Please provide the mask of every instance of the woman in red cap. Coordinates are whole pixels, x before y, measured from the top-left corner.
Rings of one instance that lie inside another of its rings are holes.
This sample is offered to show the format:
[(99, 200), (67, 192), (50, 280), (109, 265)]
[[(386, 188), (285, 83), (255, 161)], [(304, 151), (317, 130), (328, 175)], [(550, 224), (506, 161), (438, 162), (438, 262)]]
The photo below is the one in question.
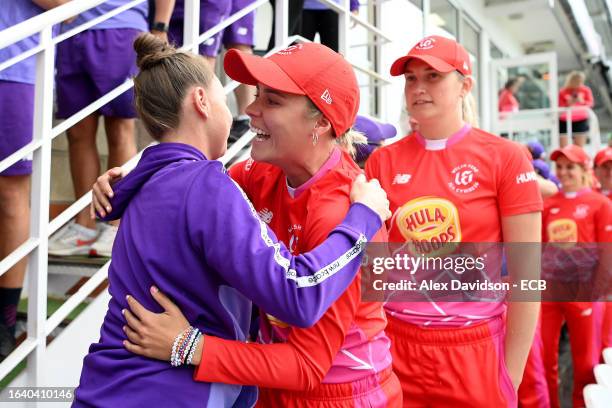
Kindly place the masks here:
[[(260, 216), (295, 255), (319, 245), (343, 216), (349, 204), (350, 183), (361, 171), (347, 152), (356, 137), (351, 130), (359, 105), (359, 89), (352, 67), (341, 55), (320, 44), (307, 43), (294, 45), (266, 59), (232, 50), (226, 54), (224, 65), (228, 75), (239, 82), (257, 87), (257, 99), (247, 108), (253, 132), (257, 134), (252, 146), (252, 159), (235, 165), (230, 171), (232, 178), (243, 188)], [(258, 407), (400, 407), (402, 395), (398, 379), (392, 372), (389, 338), (385, 335), (386, 320), (382, 304), (361, 302), (361, 282), (358, 276), (353, 283), (313, 327), (306, 329), (292, 327), (260, 309), (259, 342), (265, 344), (245, 343), (205, 335), (201, 344), (201, 357), (193, 360), (198, 366), (193, 377), (198, 381), (260, 386)], [(126, 332), (134, 347), (128, 343), (128, 349), (150, 357), (169, 360), (174, 340), (189, 324), (182, 315), (152, 314), (131, 300), (131, 308), (146, 318)], [(379, 234), (380, 241), (387, 237), (384, 229)], [(109, 185), (100, 184), (98, 189), (104, 191)]]
[[(543, 241), (549, 243), (560, 243), (546, 248), (543, 260), (543, 275), (551, 283), (555, 283), (559, 289), (552, 302), (542, 302), (542, 331), (544, 362), (552, 408), (559, 408), (558, 385), (558, 351), (560, 332), (563, 322), (567, 323), (570, 334), (574, 376), (573, 395), (573, 407), (585, 407), (581, 392), (587, 384), (594, 382), (593, 369), (598, 362), (600, 350), (599, 325), (601, 314), (601, 304), (589, 301), (590, 292), (581, 291), (593, 278), (601, 263), (600, 251), (595, 246), (584, 244), (611, 242), (612, 205), (605, 197), (589, 188), (589, 158), (582, 148), (576, 145), (569, 145), (553, 152), (550, 157), (556, 163), (556, 172), (562, 187), (560, 192), (546, 200), (542, 217), (543, 227)], [(558, 256), (562, 250), (565, 257)]]
[(612, 199), (612, 147), (606, 147), (597, 153), (594, 159), (594, 173), (600, 185), (600, 190), (598, 191), (610, 199)]
[[(596, 153), (594, 161), (594, 173), (600, 185), (600, 193), (612, 200), (612, 148), (608, 146)], [(605, 306), (605, 310), (603, 319), (602, 338), (603, 348), (612, 347), (612, 302), (607, 302)]]
[[(391, 68), (391, 75), (405, 77), (405, 95), (408, 112), (420, 125), (410, 136), (374, 152), (366, 164), (367, 177), (379, 179), (389, 198), (394, 215), (387, 223), (390, 241), (435, 245), (442, 243), (483, 242), (539, 242), (542, 203), (533, 167), (518, 144), (492, 135), (470, 125), (463, 112), (474, 82), (469, 55), (463, 47), (453, 40), (437, 36), (423, 38), (406, 56), (397, 59)], [(538, 314), (538, 303), (510, 303), (507, 308), (505, 302), (441, 302), (430, 300), (419, 302), (390, 302), (385, 305), (389, 322), (386, 332), (391, 337), (394, 370), (401, 380), (405, 407), (516, 406), (516, 394), (533, 336)], [(527, 260), (509, 256), (508, 267), (511, 281), (515, 279), (520, 268), (528, 269)]]

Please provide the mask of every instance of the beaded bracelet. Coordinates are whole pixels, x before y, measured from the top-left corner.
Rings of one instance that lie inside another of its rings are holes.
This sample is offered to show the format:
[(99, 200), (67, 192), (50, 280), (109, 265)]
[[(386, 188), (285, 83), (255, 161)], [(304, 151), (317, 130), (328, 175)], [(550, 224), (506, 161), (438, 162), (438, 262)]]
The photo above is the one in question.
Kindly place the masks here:
[(171, 354), (171, 359), (170, 361), (172, 366), (177, 366), (177, 364), (175, 364), (176, 360), (176, 359), (178, 344), (180, 342), (183, 332), (182, 332), (177, 335), (173, 343)]
[(184, 351), (181, 355), (181, 361), (184, 365), (186, 361), (189, 353), (198, 334), (199, 334), (199, 330), (196, 328), (190, 333), (190, 337), (186, 347)]
[(195, 351), (196, 351), (198, 343), (200, 342), (203, 336), (201, 332), (198, 332), (197, 336), (195, 340), (187, 358), (186, 363), (187, 365), (191, 365)]
[(184, 346), (186, 335), (194, 328), (190, 326), (182, 332), (177, 335), (174, 341), (172, 350), (171, 355), (171, 365), (176, 367), (182, 364), (180, 357), (181, 353), (180, 349)]
[(184, 334), (182, 341), (180, 344), (177, 354), (178, 358), (178, 365), (182, 365), (184, 360), (183, 356), (184, 356), (189, 340), (192, 334), (195, 329), (191, 326), (190, 326)]
[(199, 329), (190, 326), (182, 332), (177, 335), (173, 343), (170, 361), (172, 366), (177, 367), (186, 364), (190, 364), (197, 345), (197, 341), (201, 338), (202, 334)]

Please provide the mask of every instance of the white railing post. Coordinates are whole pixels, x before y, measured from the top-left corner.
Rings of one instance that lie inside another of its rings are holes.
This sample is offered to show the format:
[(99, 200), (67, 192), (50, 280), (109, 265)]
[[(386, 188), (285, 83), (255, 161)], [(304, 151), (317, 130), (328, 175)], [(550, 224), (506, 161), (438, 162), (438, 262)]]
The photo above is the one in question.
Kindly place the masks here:
[(431, 8), (430, 1), (431, 0), (423, 0), (422, 7), (422, 26), (423, 24), (422, 37), (428, 36), (429, 32), (429, 16)]
[[(382, 82), (374, 79), (375, 89), (375, 103), (374, 112), (376, 116), (388, 122), (389, 118), (386, 116), (387, 108), (386, 110), (387, 89)], [(380, 76), (386, 76), (383, 72), (384, 68), (382, 64), (383, 58), (383, 40), (377, 33), (371, 33), (371, 37), (374, 41), (374, 69)], [(380, 0), (376, 0), (368, 12), (374, 12), (374, 25), (378, 28), (382, 27), (382, 12), (383, 2)]]
[(41, 385), (44, 360), (44, 355), (46, 351), (46, 333), (45, 329), (47, 306), (48, 235), (51, 162), (51, 135), (53, 112), (53, 92), (55, 49), (52, 43), (52, 26), (48, 25), (40, 33), (40, 43), (44, 46), (44, 50), (36, 56), (36, 80), (34, 106), (34, 115), (33, 138), (43, 140), (40, 148), (34, 151), (33, 158), (31, 205), (31, 217), (30, 236), (39, 239), (39, 245), (31, 254), (29, 258), (28, 287), (28, 312), (27, 331), (28, 337), (36, 340), (36, 348), (28, 357), (27, 371), (29, 385)]
[(552, 58), (549, 63), (549, 81), (550, 85), (549, 88), (549, 94), (550, 108), (555, 111), (554, 120), (555, 123), (552, 125), (551, 136), (551, 151), (559, 147), (559, 134), (558, 95), (558, 66), (556, 58)]
[(275, 3), (274, 15), (275, 37), (274, 42), (275, 48), (281, 46), (279, 45), (284, 44), (285, 40), (289, 37), (289, 5), (287, 0), (277, 0)]
[(189, 46), (188, 49), (195, 54), (199, 54), (199, 45), (197, 42), (200, 30), (200, 0), (185, 0), (184, 7), (184, 23), (183, 42)]
[(340, 5), (342, 6), (342, 10), (338, 14), (338, 52), (343, 55), (347, 57), (348, 45), (348, 37), (350, 26), (350, 0), (341, 0)]

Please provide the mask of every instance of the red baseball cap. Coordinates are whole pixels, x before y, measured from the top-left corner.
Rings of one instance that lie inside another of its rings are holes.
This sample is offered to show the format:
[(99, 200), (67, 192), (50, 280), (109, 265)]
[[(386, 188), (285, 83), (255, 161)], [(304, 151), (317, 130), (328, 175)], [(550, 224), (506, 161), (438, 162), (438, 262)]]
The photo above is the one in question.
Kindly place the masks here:
[(561, 149), (558, 149), (552, 152), (549, 158), (554, 161), (563, 155), (572, 162), (576, 163), (588, 168), (590, 163), (590, 159), (586, 152), (582, 148), (574, 144), (570, 144)]
[(420, 60), (426, 63), (439, 72), (445, 73), (454, 71), (458, 71), (464, 75), (471, 75), (472, 71), (472, 67), (469, 55), (463, 46), (451, 39), (439, 36), (430, 36), (423, 39), (411, 49), (407, 55), (396, 60), (391, 67), (390, 72), (392, 76), (404, 75), (406, 69), (406, 65), (410, 59), (415, 58)]
[(608, 161), (612, 161), (612, 148), (610, 147), (606, 147), (598, 152), (595, 157), (594, 160), (595, 166), (600, 166), (607, 162)]
[(340, 54), (323, 45), (316, 43), (301, 43), (293, 45), (266, 58), (242, 52), (232, 49), (227, 52), (224, 59), (224, 68), (229, 77), (241, 83), (252, 85), (262, 84), (282, 92), (307, 96), (331, 123), (336, 136), (341, 136), (349, 129), (354, 122), (358, 111), (360, 93), (356, 77), (352, 67)]

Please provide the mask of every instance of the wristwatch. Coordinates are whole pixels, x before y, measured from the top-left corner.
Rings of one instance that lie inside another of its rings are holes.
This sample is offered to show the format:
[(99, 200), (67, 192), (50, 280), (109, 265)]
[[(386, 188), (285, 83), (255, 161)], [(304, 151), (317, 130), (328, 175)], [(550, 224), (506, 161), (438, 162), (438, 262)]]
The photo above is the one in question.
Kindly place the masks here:
[(151, 26), (151, 31), (153, 31), (164, 32), (164, 33), (168, 32), (169, 26), (169, 24), (162, 22), (154, 22)]

